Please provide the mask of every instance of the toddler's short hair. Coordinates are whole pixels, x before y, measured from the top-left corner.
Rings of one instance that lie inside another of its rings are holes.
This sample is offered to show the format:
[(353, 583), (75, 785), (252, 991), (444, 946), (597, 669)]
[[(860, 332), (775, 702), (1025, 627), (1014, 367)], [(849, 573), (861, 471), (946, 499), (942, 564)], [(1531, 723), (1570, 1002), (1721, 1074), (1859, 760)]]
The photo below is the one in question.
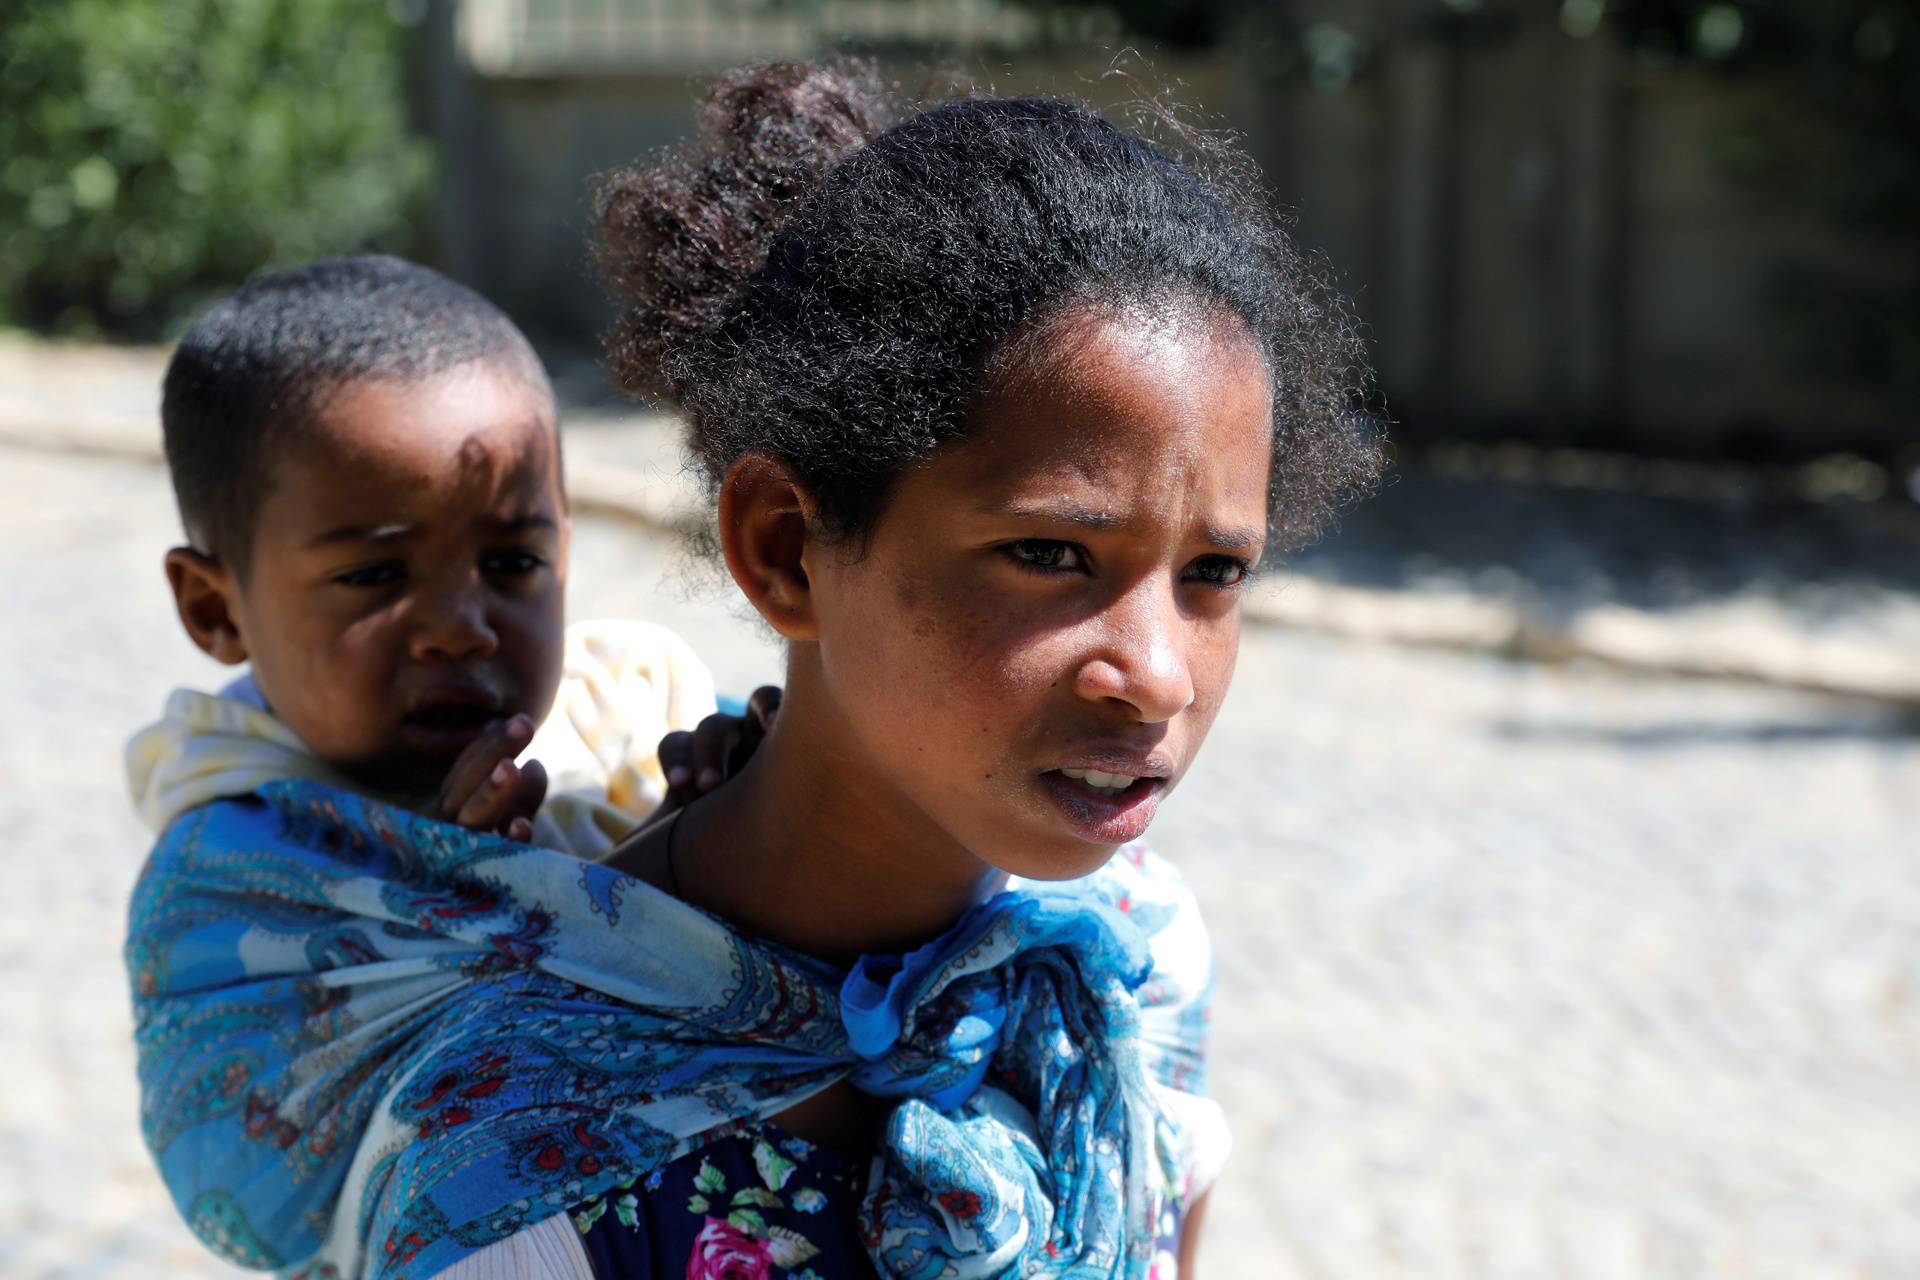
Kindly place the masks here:
[(227, 560), (242, 575), (246, 570), (254, 523), (270, 477), (269, 462), (275, 449), (314, 421), (331, 392), (361, 379), (418, 380), (473, 361), (493, 360), (550, 396), (545, 371), (524, 335), (502, 311), (475, 292), (425, 267), (381, 254), (323, 259), (250, 282), (203, 314), (186, 333), (167, 367), (162, 400), (163, 444), (186, 535), (199, 549)]

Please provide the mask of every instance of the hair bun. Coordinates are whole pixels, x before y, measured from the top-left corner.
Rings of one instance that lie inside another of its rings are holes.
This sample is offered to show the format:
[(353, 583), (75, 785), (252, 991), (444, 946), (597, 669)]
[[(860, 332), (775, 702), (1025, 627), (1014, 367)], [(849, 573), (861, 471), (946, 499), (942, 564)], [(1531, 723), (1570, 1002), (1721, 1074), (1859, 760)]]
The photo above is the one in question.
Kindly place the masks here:
[(678, 399), (671, 357), (685, 343), (717, 328), (764, 259), (784, 210), (833, 164), (881, 132), (887, 115), (881, 90), (870, 65), (775, 62), (737, 68), (722, 75), (699, 105), (696, 138), (648, 164), (614, 172), (597, 192), (597, 259), (624, 308), (609, 339), (609, 367), (622, 390), (669, 401)]

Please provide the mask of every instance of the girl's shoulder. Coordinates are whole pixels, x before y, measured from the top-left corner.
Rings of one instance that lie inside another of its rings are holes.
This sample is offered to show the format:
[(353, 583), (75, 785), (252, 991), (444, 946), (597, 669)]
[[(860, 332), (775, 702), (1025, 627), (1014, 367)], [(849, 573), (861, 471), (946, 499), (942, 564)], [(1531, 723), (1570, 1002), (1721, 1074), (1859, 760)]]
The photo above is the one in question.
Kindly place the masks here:
[(1127, 917), (1152, 939), (1172, 929), (1176, 939), (1184, 936), (1193, 942), (1192, 931), (1198, 930), (1204, 943), (1204, 927), (1200, 924), (1198, 903), (1178, 868), (1141, 841), (1123, 845), (1103, 867), (1077, 880), (1052, 882), (1011, 878), (1008, 890), (1031, 889), (1042, 892), (1076, 894), (1116, 910)]
[(1080, 880), (1060, 886), (1082, 894), (1121, 913), (1148, 938), (1155, 966), (1148, 986), (1189, 988), (1202, 981), (1210, 983), (1212, 964), (1211, 946), (1196, 896), (1175, 865), (1139, 841), (1122, 847), (1103, 867)]

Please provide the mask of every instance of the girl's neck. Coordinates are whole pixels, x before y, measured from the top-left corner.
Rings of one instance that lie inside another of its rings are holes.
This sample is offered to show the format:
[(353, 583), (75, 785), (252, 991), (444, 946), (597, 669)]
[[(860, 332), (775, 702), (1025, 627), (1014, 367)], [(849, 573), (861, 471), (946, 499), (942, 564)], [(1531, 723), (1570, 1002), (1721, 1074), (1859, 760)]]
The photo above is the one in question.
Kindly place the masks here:
[(678, 818), (673, 836), (674, 872), (683, 898), (754, 934), (821, 958), (844, 962), (862, 954), (907, 951), (946, 930), (971, 906), (1000, 889), (1007, 876), (965, 848), (876, 776), (838, 728), (832, 710), (809, 681), (791, 681), (774, 728), (743, 772)]

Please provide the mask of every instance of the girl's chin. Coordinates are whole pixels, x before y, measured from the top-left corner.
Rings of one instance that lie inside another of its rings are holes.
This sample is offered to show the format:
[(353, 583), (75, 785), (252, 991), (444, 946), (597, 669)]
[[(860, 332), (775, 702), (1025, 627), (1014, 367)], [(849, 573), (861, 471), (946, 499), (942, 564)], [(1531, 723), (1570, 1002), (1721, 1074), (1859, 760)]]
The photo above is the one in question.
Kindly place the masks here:
[(1012, 877), (1037, 882), (1076, 880), (1100, 870), (1122, 846), (1141, 837), (1148, 827), (1159, 799), (1167, 789), (1163, 780), (1154, 780), (1146, 795), (1127, 797), (1117, 804), (1083, 804), (1073, 792), (1058, 800), (1044, 782), (1038, 789), (1042, 796), (1022, 837), (1015, 837), (1017, 853), (991, 861)]

